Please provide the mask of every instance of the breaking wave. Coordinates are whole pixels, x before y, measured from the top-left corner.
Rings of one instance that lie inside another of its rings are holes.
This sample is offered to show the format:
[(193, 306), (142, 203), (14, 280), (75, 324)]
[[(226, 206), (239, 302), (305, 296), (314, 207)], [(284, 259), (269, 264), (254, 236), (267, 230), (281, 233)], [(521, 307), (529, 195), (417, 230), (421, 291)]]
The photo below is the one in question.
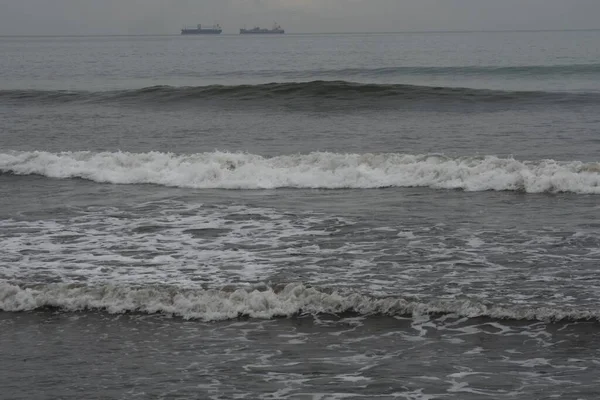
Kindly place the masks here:
[(450, 157), (442, 155), (378, 154), (345, 154), (321, 152), (270, 157), (244, 153), (212, 152), (195, 154), (106, 152), (69, 152), (53, 153), (41, 151), (26, 152), (13, 151), (0, 154), (0, 174), (37, 175), (59, 179), (80, 178), (102, 183), (125, 184), (153, 184), (174, 187), (209, 189), (271, 189), (282, 188), (361, 189), (395, 187), (427, 187), (437, 189), (458, 189), (468, 191), (517, 191), (529, 193), (550, 193), (565, 192), (583, 194), (600, 194), (600, 163), (586, 163), (579, 161), (560, 162), (553, 160), (524, 161), (493, 156), (473, 157)]
[(139, 89), (92, 92), (88, 91), (40, 90), (0, 90), (0, 100), (18, 103), (62, 104), (67, 103), (144, 104), (156, 104), (160, 105), (185, 103), (212, 104), (226, 102), (243, 102), (247, 105), (265, 106), (270, 104), (287, 105), (313, 105), (316, 100), (343, 104), (349, 102), (355, 106), (367, 107), (398, 106), (404, 104), (423, 103), (462, 104), (491, 103), (495, 104), (552, 103), (600, 103), (600, 93), (578, 93), (531, 91), (509, 91), (448, 87), (421, 86), (398, 84), (370, 84), (341, 81), (312, 81), (308, 82), (276, 83), (227, 86), (218, 85), (190, 87), (156, 86)]
[(0, 282), (0, 311), (19, 312), (50, 308), (54, 308), (67, 312), (91, 310), (105, 311), (114, 314), (132, 312), (169, 314), (188, 319), (211, 321), (225, 320), (243, 317), (267, 319), (308, 314), (338, 314), (350, 312), (365, 315), (415, 316), (433, 314), (453, 314), (467, 318), (486, 317), (500, 319), (553, 321), (568, 320), (600, 320), (598, 310), (519, 305), (502, 305), (486, 304), (473, 300), (440, 300), (422, 301), (399, 297), (378, 298), (358, 293), (347, 292), (325, 291), (298, 283), (292, 283), (278, 287), (242, 288), (226, 290), (179, 289), (174, 287), (137, 287), (108, 285), (95, 287), (69, 284), (54, 284), (26, 287)]

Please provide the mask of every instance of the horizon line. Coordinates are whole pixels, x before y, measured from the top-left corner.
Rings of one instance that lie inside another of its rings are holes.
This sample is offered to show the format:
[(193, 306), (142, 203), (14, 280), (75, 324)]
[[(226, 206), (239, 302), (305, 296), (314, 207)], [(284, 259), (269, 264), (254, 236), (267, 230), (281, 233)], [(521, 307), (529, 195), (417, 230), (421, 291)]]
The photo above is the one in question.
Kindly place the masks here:
[[(286, 35), (339, 35), (362, 34), (407, 34), (430, 33), (492, 33), (529, 32), (533, 33), (538, 32), (573, 32), (600, 31), (600, 28), (557, 29), (509, 29), (487, 30), (426, 30), (392, 31), (350, 31), (328, 32), (286, 32)], [(142, 37), (161, 36), (165, 37), (170, 36), (183, 36), (179, 33), (161, 33), (129, 34), (124, 33), (122, 34), (37, 34), (33, 35), (21, 34), (0, 34), (0, 38), (15, 38), (19, 37), (28, 38), (35, 38), (52, 37), (56, 38), (81, 37)], [(229, 33), (223, 32), (221, 36), (240, 36), (240, 33)]]

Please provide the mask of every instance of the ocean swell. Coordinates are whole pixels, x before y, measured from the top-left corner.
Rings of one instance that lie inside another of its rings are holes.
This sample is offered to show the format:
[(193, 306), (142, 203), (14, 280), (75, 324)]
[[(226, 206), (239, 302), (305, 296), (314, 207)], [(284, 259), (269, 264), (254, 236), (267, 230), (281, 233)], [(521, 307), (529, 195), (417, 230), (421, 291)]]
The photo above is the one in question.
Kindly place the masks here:
[(493, 104), (560, 103), (600, 103), (600, 95), (594, 92), (584, 93), (551, 92), (537, 91), (509, 91), (452, 87), (442, 87), (393, 84), (358, 83), (343, 81), (329, 81), (320, 80), (307, 82), (270, 83), (253, 85), (237, 85), (229, 86), (219, 85), (188, 87), (155, 86), (138, 89), (108, 91), (20, 90), (0, 90), (0, 100), (20, 104), (24, 103), (59, 104), (83, 103), (125, 105), (162, 105), (187, 103), (202, 104), (231, 103), (261, 106), (269, 105), (308, 106), (318, 101), (341, 105), (349, 103), (363, 107), (393, 107), (411, 104), (429, 103), (442, 104)]
[[(481, 65), (459, 66), (396, 66), (369, 68), (351, 68), (296, 70), (279, 70), (275, 69), (255, 70), (249, 71), (252, 76), (267, 78), (280, 78), (293, 79), (317, 77), (337, 78), (342, 77), (349, 78), (360, 78), (365, 77), (373, 79), (384, 77), (426, 76), (441, 77), (487, 77), (494, 78), (498, 77), (517, 78), (568, 76), (574, 76), (579, 77), (600, 75), (600, 64), (596, 63), (588, 64), (566, 64), (544, 65)], [(245, 76), (249, 73), (246, 69), (242, 71), (214, 71), (209, 74), (213, 76), (232, 77)], [(204, 76), (195, 71), (185, 74), (189, 76)]]
[(0, 154), (0, 174), (39, 175), (56, 179), (79, 178), (101, 183), (126, 184), (153, 184), (174, 187), (206, 189), (266, 189), (289, 188), (342, 189), (367, 189), (391, 187), (427, 187), (435, 189), (456, 189), (468, 191), (516, 191), (530, 193), (555, 193), (600, 194), (600, 164), (577, 161), (561, 162), (553, 160), (522, 161), (511, 158), (501, 158), (494, 156), (472, 157), (448, 157), (443, 155), (379, 154), (347, 154), (320, 152), (269, 157), (245, 153), (211, 152), (194, 154), (105, 152), (63, 152), (59, 153), (10, 151)]

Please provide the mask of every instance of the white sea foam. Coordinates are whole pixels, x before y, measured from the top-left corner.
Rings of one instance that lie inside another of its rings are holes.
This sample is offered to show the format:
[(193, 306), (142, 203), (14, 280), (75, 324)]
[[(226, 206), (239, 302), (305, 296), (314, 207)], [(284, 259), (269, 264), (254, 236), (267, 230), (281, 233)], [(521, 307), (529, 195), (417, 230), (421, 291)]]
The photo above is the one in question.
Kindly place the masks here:
[(307, 267), (306, 276), (314, 264), (335, 253), (336, 249), (322, 249), (316, 245), (307, 245), (312, 239), (327, 237), (334, 229), (351, 224), (339, 218), (327, 218), (328, 232), (322, 226), (325, 217), (312, 213), (299, 213), (291, 215), (267, 208), (229, 205), (206, 206), (175, 201), (142, 203), (132, 208), (99, 207), (73, 208), (67, 219), (29, 221), (25, 220), (0, 220), (0, 279), (10, 279), (26, 282), (52, 282), (98, 284), (166, 284), (189, 288), (200, 280), (215, 286), (237, 281), (252, 282), (265, 280), (283, 268), (290, 275), (289, 264)]
[(234, 290), (185, 290), (174, 287), (149, 286), (143, 287), (106, 285), (97, 287), (81, 285), (53, 284), (23, 287), (6, 282), (0, 282), (0, 310), (10, 312), (29, 311), (46, 307), (55, 307), (65, 311), (102, 310), (112, 313), (137, 312), (170, 314), (189, 319), (198, 319), (206, 321), (226, 320), (243, 316), (266, 319), (304, 314), (355, 312), (364, 315), (380, 314), (421, 316), (434, 313), (449, 313), (471, 318), (478, 317), (525, 320), (600, 320), (600, 313), (594, 310), (558, 309), (550, 307), (502, 306), (487, 305), (469, 300), (456, 300), (414, 301), (398, 297), (376, 298), (357, 293), (327, 292), (298, 283), (291, 283), (279, 290), (268, 287), (262, 290), (241, 288)]
[(468, 191), (521, 191), (530, 193), (563, 192), (586, 194), (600, 194), (600, 163), (562, 162), (553, 160), (523, 161), (492, 156), (454, 158), (438, 155), (378, 154), (345, 154), (318, 152), (301, 155), (287, 155), (268, 157), (244, 153), (211, 152), (185, 155), (155, 152), (146, 153), (108, 152), (70, 152), (54, 153), (35, 151), (0, 153), (0, 172), (23, 175), (36, 174), (54, 178), (81, 178), (99, 182), (122, 184), (153, 184), (169, 186), (196, 188), (250, 189), (299, 188), (329, 188), (429, 187), (439, 189), (460, 189)]

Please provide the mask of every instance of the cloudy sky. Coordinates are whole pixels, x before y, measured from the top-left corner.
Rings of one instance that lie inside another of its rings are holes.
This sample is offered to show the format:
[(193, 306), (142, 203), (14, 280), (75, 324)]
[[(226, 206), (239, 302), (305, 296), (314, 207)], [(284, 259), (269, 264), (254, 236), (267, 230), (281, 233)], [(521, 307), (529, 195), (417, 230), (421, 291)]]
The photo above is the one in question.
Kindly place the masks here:
[(600, 0), (0, 0), (0, 35), (34, 34), (38, 35), (87, 34), (154, 34), (177, 33), (182, 25), (221, 23), (226, 33), (235, 33), (240, 27), (258, 25), (270, 27), (275, 20), (289, 32), (379, 32), (402, 31), (457, 30), (555, 29), (585, 29), (600, 28)]

